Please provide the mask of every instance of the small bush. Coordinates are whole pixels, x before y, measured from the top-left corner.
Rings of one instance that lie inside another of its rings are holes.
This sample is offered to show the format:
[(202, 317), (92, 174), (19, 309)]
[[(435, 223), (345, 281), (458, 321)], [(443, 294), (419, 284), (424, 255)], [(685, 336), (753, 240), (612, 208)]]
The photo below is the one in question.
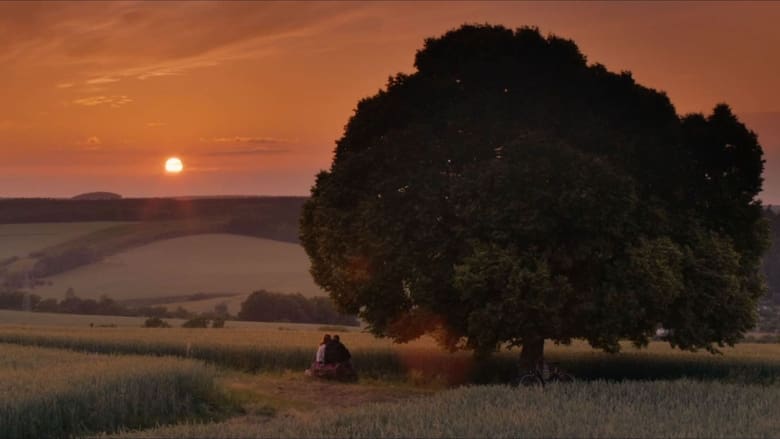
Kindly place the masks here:
[(225, 319), (223, 318), (216, 318), (212, 321), (211, 326), (213, 328), (224, 328), (225, 326)]
[(143, 326), (143, 327), (150, 328), (168, 328), (172, 326), (166, 322), (158, 317), (151, 317), (146, 320)]
[(189, 320), (182, 324), (182, 328), (207, 328), (208, 326), (209, 320), (203, 317), (196, 317)]

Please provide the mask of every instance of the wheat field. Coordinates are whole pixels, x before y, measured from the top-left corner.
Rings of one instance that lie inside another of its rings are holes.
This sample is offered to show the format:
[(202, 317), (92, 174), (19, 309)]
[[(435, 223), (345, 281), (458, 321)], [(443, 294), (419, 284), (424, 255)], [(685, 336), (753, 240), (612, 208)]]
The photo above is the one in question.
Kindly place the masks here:
[(188, 419), (214, 418), (229, 406), (229, 401), (215, 383), (216, 371), (195, 361), (172, 358), (153, 358), (133, 356), (113, 356), (70, 352), (61, 350), (0, 344), (0, 434), (3, 438), (66, 437), (101, 431), (112, 431), (122, 428), (139, 428)]
[[(237, 370), (255, 372), (303, 371), (312, 361), (318, 343), (324, 332), (335, 332), (328, 328), (317, 329), (314, 325), (265, 324), (261, 326), (217, 329), (153, 328), (88, 328), (29, 326), (0, 326), (0, 342), (102, 353), (189, 357)], [(648, 348), (639, 350), (626, 343), (621, 354), (613, 355), (594, 350), (586, 343), (577, 341), (568, 346), (547, 345), (546, 356), (580, 378), (588, 380), (653, 380), (686, 378), (741, 383), (780, 383), (780, 344), (740, 344), (732, 348), (723, 348), (721, 356), (703, 352), (691, 353), (672, 349), (664, 342), (652, 342)], [(433, 339), (425, 338), (401, 346), (386, 339), (378, 339), (369, 333), (340, 331), (343, 340), (352, 352), (354, 363), (364, 378), (399, 380), (441, 381), (451, 384), (471, 382), (486, 383), (507, 382), (516, 372), (517, 350), (502, 351), (485, 363), (478, 363), (466, 352), (450, 353), (439, 348)]]
[(293, 438), (390, 438), (409, 437), (442, 438), (512, 438), (516, 437), (619, 438), (631, 437), (638, 438), (705, 438), (776, 437), (780, 431), (780, 419), (777, 415), (780, 404), (780, 386), (748, 386), (686, 380), (653, 382), (610, 382), (600, 381), (550, 385), (544, 388), (512, 388), (505, 386), (474, 386), (445, 391), (433, 396), (397, 403), (373, 404), (347, 410), (334, 410), (316, 413), (299, 413), (265, 422), (228, 422), (212, 424), (188, 424), (137, 432), (127, 432), (118, 436), (122, 438), (160, 437), (171, 438), (237, 438), (260, 437)]
[[(577, 383), (550, 385), (543, 389), (513, 388), (503, 385), (516, 371), (517, 351), (501, 351), (488, 362), (476, 363), (466, 352), (451, 354), (440, 349), (429, 337), (404, 346), (361, 332), (342, 333), (361, 377), (359, 384), (317, 384), (321, 391), (361, 395), (379, 386), (439, 389), (433, 396), (419, 396), (400, 402), (366, 403), (336, 408), (314, 404), (309, 409), (289, 409), (260, 418), (244, 415), (221, 421), (203, 422), (220, 417), (213, 407), (231, 407), (230, 399), (213, 384), (215, 373), (224, 391), (248, 391), (251, 382), (263, 383), (275, 376), (288, 378), (264, 386), (271, 394), (254, 396), (290, 408), (273, 394), (286, 386), (307, 390), (306, 378), (300, 372), (311, 363), (315, 347), (324, 330), (310, 325), (267, 325), (251, 327), (215, 329), (0, 326), (0, 348), (5, 355), (0, 361), (2, 425), (7, 437), (29, 437), (45, 431), (47, 436), (95, 433), (106, 435), (119, 430), (120, 437), (244, 438), (251, 437), (776, 437), (780, 429), (776, 415), (780, 394), (780, 344), (740, 344), (719, 354), (680, 352), (661, 342), (653, 342), (642, 351), (625, 344), (623, 353), (615, 355), (595, 351), (582, 341), (568, 346), (548, 345), (546, 355), (577, 377)], [(64, 414), (55, 410), (65, 406), (77, 408)], [(217, 370), (196, 359), (222, 367)]]

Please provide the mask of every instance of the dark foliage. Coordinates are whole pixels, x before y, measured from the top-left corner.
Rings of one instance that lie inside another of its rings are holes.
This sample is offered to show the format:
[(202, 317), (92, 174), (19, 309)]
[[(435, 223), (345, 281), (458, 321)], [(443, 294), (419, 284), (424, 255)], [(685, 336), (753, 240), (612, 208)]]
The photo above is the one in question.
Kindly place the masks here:
[(241, 304), (241, 309), (238, 315), (239, 320), (256, 321), (304, 323), (330, 324), (356, 326), (358, 322), (354, 316), (344, 315), (337, 311), (328, 297), (317, 297), (307, 298), (300, 294), (293, 294), (275, 293), (261, 290), (253, 293)]
[(190, 318), (194, 314), (180, 308), (172, 312), (161, 306), (149, 306), (129, 307), (106, 296), (102, 296), (99, 300), (78, 298), (70, 288), (64, 299), (59, 300), (53, 298), (43, 299), (37, 295), (19, 291), (0, 292), (0, 309), (58, 313), (96, 315), (135, 316), (140, 316), (162, 318)]
[(172, 327), (167, 322), (157, 317), (152, 317), (147, 319), (144, 323), (143, 327), (152, 328), (167, 328)]
[(692, 350), (736, 342), (756, 321), (756, 302), (765, 292), (760, 273), (761, 256), (767, 245), (767, 230), (760, 202), (755, 199), (762, 185), (763, 154), (755, 136), (722, 103), (708, 116), (697, 114), (680, 117), (665, 94), (636, 83), (629, 72), (611, 73), (602, 65), (589, 65), (573, 41), (541, 35), (536, 29), (469, 25), (428, 40), (417, 54), (414, 74), (391, 76), (386, 89), (361, 101), (338, 142), (331, 168), (319, 174), (301, 221), (301, 240), (312, 261), (312, 274), (344, 313), (359, 313), (374, 333), (405, 342), (430, 331), (452, 350), (462, 346), (487, 355), (501, 344), (523, 345), (525, 360), (542, 356), (544, 339), (565, 343), (577, 336), (606, 351), (618, 351), (621, 338), (644, 346), (660, 325), (672, 331), (668, 339), (673, 346)]
[(195, 317), (185, 322), (181, 326), (184, 328), (207, 328), (209, 325), (209, 319), (202, 317)]

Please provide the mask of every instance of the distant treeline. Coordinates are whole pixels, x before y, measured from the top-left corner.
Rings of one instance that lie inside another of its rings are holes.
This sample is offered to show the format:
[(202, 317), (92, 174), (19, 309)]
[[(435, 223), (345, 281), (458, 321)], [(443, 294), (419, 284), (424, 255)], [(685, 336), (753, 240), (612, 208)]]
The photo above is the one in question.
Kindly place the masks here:
[(123, 221), (166, 221), (196, 219), (215, 219), (224, 220), (224, 231), (290, 242), (298, 242), (298, 228), (300, 212), (306, 197), (227, 197), (223, 198), (139, 198), (98, 200), (80, 199), (0, 199), (0, 224), (44, 222)]
[(0, 309), (55, 313), (74, 314), (143, 317), (180, 318), (184, 319), (195, 317), (196, 315), (180, 307), (176, 310), (171, 312), (166, 307), (154, 306), (128, 307), (110, 298), (104, 296), (97, 300), (80, 298), (69, 292), (64, 299), (60, 300), (53, 298), (42, 299), (39, 295), (18, 291), (0, 292)]
[(343, 315), (336, 310), (331, 300), (327, 297), (315, 297), (307, 298), (300, 294), (291, 294), (275, 293), (262, 290), (253, 293), (243, 302), (238, 316), (239, 320), (250, 321), (309, 323), (358, 326), (359, 322), (355, 316)]
[[(0, 309), (71, 314), (123, 316), (135, 317), (191, 319), (195, 318), (210, 319), (236, 319), (229, 315), (225, 304), (217, 304), (213, 311), (196, 314), (179, 307), (171, 312), (165, 306), (129, 306), (104, 296), (99, 299), (83, 299), (76, 296), (74, 290), (69, 290), (61, 301), (54, 298), (44, 299), (37, 295), (19, 291), (0, 292)], [(357, 326), (360, 322), (353, 316), (347, 316), (339, 313), (329, 298), (325, 297), (307, 298), (299, 294), (273, 293), (261, 290), (251, 294), (241, 305), (241, 310), (238, 315), (238, 320), (277, 322), (327, 324)]]
[(766, 278), (769, 291), (768, 298), (776, 304), (780, 304), (780, 213), (775, 212), (771, 207), (764, 210), (764, 215), (769, 225), (769, 229), (771, 242), (771, 247), (764, 256), (763, 267)]
[(766, 301), (759, 304), (758, 315), (758, 321), (756, 331), (766, 333), (780, 333), (780, 305), (774, 303), (769, 301)]

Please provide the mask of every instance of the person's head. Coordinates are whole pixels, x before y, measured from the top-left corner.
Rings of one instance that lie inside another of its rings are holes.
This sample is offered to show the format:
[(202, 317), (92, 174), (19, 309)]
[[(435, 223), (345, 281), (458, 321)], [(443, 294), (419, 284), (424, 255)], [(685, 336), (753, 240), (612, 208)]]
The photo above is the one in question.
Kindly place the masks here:
[(325, 334), (324, 336), (321, 344), (326, 344), (330, 342), (331, 340), (331, 336), (329, 334)]
[(334, 334), (333, 339), (335, 342), (340, 342), (340, 338), (339, 335), (335, 335)]

